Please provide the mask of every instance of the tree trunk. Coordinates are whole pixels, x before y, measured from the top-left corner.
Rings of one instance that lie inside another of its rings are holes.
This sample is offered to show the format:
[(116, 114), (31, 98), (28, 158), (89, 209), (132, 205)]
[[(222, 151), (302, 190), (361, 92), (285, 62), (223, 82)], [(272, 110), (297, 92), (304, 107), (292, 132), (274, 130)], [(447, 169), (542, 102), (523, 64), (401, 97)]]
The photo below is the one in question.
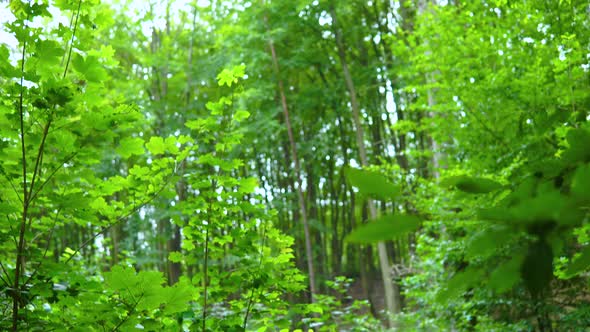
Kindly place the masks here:
[[(299, 204), (299, 208), (304, 229), (305, 245), (310, 288), (311, 298), (311, 303), (315, 302), (315, 296), (317, 292), (313, 262), (313, 253), (311, 244), (310, 233), (305, 202), (302, 185), (301, 176), (301, 170), (297, 154), (297, 151), (289, 115), (288, 107), (282, 79), (280, 76), (280, 69), (274, 44), (270, 39), (269, 44), (274, 68), (277, 76), (279, 91), (284, 118), (290, 144), (291, 156), (294, 165), (295, 177), (297, 184), (297, 191)], [(267, 21), (266, 16), (264, 21)]]
[[(432, 152), (432, 156), (431, 160), (432, 166), (432, 177), (437, 179), (441, 176), (439, 172), (441, 156), (438, 144), (434, 138), (430, 134), (427, 139), (428, 139), (428, 144)], [(435, 99), (433, 90), (429, 88), (427, 91), (427, 97), (428, 109), (427, 116), (432, 119), (436, 117), (436, 114), (432, 110), (435, 104)], [(426, 9), (427, 4), (429, 0), (418, 0), (418, 14), (422, 15)], [(427, 73), (425, 79), (427, 84), (430, 86), (435, 82), (432, 77), (432, 73)], [(426, 56), (430, 55), (431, 52), (427, 47)]]
[[(356, 131), (356, 138), (359, 151), (361, 166), (368, 166), (368, 161), (365, 147), (363, 126), (360, 121), (360, 109), (356, 95), (356, 90), (348, 66), (345, 55), (344, 43), (337, 25), (335, 11), (333, 5), (330, 9), (330, 13), (334, 30), (338, 52), (346, 85), (348, 89), (350, 97), (354, 123)], [(394, 327), (394, 321), (392, 315), (401, 312), (399, 288), (392, 280), (390, 270), (390, 266), (386, 246), (384, 242), (379, 242), (378, 247), (379, 261), (384, 285), (386, 309), (388, 314), (389, 327)], [(368, 200), (368, 206), (371, 219), (376, 219), (378, 215), (376, 207), (372, 200)]]

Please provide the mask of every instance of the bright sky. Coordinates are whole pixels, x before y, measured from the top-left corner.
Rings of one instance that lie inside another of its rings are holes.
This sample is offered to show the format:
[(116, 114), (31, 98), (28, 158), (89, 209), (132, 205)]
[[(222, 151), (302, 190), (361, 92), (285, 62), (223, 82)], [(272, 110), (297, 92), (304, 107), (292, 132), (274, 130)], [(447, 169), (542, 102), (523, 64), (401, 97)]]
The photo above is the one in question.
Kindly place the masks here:
[[(150, 3), (153, 3), (153, 12), (157, 14), (153, 22), (145, 22), (142, 27), (143, 30), (146, 35), (151, 35), (152, 26), (161, 27), (165, 25), (166, 2), (171, 1), (171, 16), (181, 11), (191, 12), (191, 4), (195, 0), (159, 0), (161, 1), (129, 0), (131, 10), (127, 10), (128, 17), (141, 17), (150, 10)], [(16, 50), (18, 44), (16, 39), (9, 33), (5, 31), (4, 26), (5, 24), (14, 20), (14, 17), (8, 8), (8, 2), (0, 2), (0, 43), (5, 44), (11, 49), (17, 52), (12, 52), (12, 56), (11, 60), (15, 63), (20, 56)], [(52, 15), (50, 26), (56, 26), (60, 23), (67, 26), (69, 25), (69, 17), (62, 15), (55, 7), (50, 7), (49, 10)], [(388, 84), (386, 91), (386, 107), (395, 120), (395, 104), (390, 84)], [(320, 18), (319, 25), (330, 24), (332, 20), (326, 15)], [(38, 17), (31, 24), (31, 26), (39, 27), (43, 25), (43, 19)], [(209, 0), (197, 0), (197, 6), (202, 7), (206, 7), (210, 5)]]
[(4, 26), (7, 23), (15, 19), (14, 17), (8, 8), (8, 1), (0, 5), (0, 43), (8, 45), (11, 48), (15, 48), (17, 44), (16, 39), (11, 35), (5, 31)]
[[(11, 22), (15, 19), (8, 7), (10, 3), (2, 1), (0, 4), (0, 43), (8, 45), (9, 48), (14, 49), (17, 47), (17, 40), (9, 33), (4, 28), (5, 24)], [(164, 26), (165, 22), (163, 16), (166, 11), (166, 0), (154, 1), (153, 9), (155, 13), (160, 13), (162, 17), (156, 18), (151, 24), (144, 24), (143, 29), (147, 35), (151, 34), (151, 28), (154, 26)], [(129, 1), (132, 11), (128, 13), (130, 17), (143, 15), (149, 10), (151, 1), (133, 0)], [(69, 18), (63, 15), (55, 7), (50, 7), (49, 10), (53, 17), (49, 26), (56, 26), (60, 23), (67, 26), (69, 25)], [(190, 4), (194, 1), (186, 0), (171, 0), (171, 11), (172, 15), (180, 11), (191, 11)], [(42, 18), (37, 18), (32, 22), (31, 26), (38, 27), (42, 26), (43, 22)], [(202, 7), (206, 7), (210, 4), (208, 0), (197, 0), (197, 6)]]

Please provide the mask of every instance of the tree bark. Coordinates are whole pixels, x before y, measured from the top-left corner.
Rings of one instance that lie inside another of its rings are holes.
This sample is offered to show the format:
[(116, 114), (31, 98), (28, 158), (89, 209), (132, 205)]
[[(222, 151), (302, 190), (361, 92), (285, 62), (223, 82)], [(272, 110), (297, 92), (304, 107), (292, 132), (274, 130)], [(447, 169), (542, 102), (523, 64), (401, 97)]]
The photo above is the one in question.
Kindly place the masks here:
[[(311, 243), (309, 225), (307, 217), (306, 205), (302, 187), (301, 174), (301, 169), (297, 153), (297, 150), (291, 125), (286, 97), (284, 90), (284, 85), (280, 73), (277, 54), (272, 39), (270, 39), (269, 43), (274, 69), (277, 76), (281, 105), (287, 130), (290, 146), (291, 157), (294, 165), (295, 177), (297, 184), (297, 192), (300, 212), (304, 230), (305, 244), (309, 282), (311, 297), (311, 302), (314, 303), (317, 291), (313, 261), (313, 253)], [(268, 20), (266, 15), (264, 18), (266, 23)]]
[[(360, 158), (360, 164), (367, 167), (368, 161), (364, 139), (364, 131), (360, 119), (360, 108), (358, 103), (356, 90), (349, 70), (346, 58), (343, 39), (337, 26), (337, 19), (333, 5), (331, 4), (330, 13), (334, 30), (339, 57), (345, 81), (350, 97), (353, 119), (356, 131), (356, 137)], [(384, 242), (378, 242), (378, 248), (379, 262), (384, 285), (386, 309), (388, 314), (388, 320), (390, 328), (395, 326), (392, 314), (400, 313), (401, 309), (399, 293), (399, 288), (391, 278), (390, 267), (386, 246)], [(371, 219), (377, 219), (378, 213), (375, 204), (372, 200), (368, 200), (369, 215)]]

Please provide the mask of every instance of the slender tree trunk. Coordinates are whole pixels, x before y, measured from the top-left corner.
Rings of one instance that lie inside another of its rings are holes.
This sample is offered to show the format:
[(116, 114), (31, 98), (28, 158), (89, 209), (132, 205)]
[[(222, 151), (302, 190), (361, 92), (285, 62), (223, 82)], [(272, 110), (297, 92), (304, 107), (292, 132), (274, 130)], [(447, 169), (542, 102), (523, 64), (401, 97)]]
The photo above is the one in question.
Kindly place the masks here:
[[(364, 133), (362, 125), (360, 121), (360, 109), (356, 94), (356, 90), (348, 66), (345, 55), (344, 43), (337, 25), (336, 17), (333, 5), (330, 10), (339, 56), (345, 81), (349, 92), (354, 123), (356, 131), (356, 138), (359, 151), (361, 166), (368, 166), (368, 161), (364, 139)], [(394, 321), (392, 315), (400, 312), (401, 308), (399, 292), (399, 288), (391, 278), (390, 267), (386, 246), (384, 242), (378, 242), (378, 248), (379, 260), (385, 292), (385, 300), (388, 317), (389, 326), (394, 328)], [(369, 215), (371, 219), (377, 219), (378, 213), (375, 204), (372, 200), (368, 200)]]
[[(187, 61), (187, 72), (186, 70), (187, 79), (185, 91), (185, 113), (189, 112), (192, 97), (191, 93), (193, 88), (192, 79), (192, 71), (194, 35), (195, 31), (197, 11), (196, 4), (193, 8), (192, 27), (192, 33), (189, 41), (189, 45)], [(171, 220), (172, 235), (168, 242), (168, 252), (181, 252), (182, 250), (181, 246), (182, 242), (181, 233), (181, 225), (176, 225)], [(183, 176), (186, 168), (186, 160), (183, 160), (179, 168), (179, 174), (181, 178), (176, 187), (176, 191), (179, 202), (185, 201), (187, 197), (187, 183)], [(168, 262), (168, 272), (169, 276), (168, 281), (170, 285), (175, 284), (179, 279), (182, 273), (182, 266), (180, 262)], [(167, 32), (169, 35), (169, 25), (167, 22)], [(183, 225), (187, 221), (183, 220)]]
[[(269, 44), (274, 68), (277, 76), (280, 98), (284, 117), (290, 144), (291, 157), (294, 165), (295, 177), (297, 184), (297, 192), (302, 223), (304, 228), (305, 246), (309, 279), (311, 298), (311, 303), (315, 302), (315, 297), (317, 291), (313, 261), (313, 254), (310, 236), (309, 224), (307, 217), (305, 198), (304, 199), (301, 177), (301, 169), (299, 161), (295, 142), (289, 115), (288, 107), (282, 79), (280, 76), (280, 69), (276, 52), (273, 41), (269, 39)], [(267, 21), (266, 16), (264, 21)]]
[[(438, 144), (434, 138), (430, 134), (427, 139), (428, 139), (428, 144), (432, 152), (432, 156), (431, 160), (432, 166), (432, 174), (433, 178), (438, 179), (440, 176), (439, 170), (440, 166), (441, 156)], [(435, 104), (435, 100), (434, 93), (433, 89), (427, 89), (427, 97), (428, 109), (427, 116), (432, 119), (436, 117), (436, 114), (432, 110)], [(418, 0), (418, 14), (421, 15), (426, 11), (429, 0)], [(434, 73), (427, 73), (425, 79), (427, 84), (430, 85), (436, 81), (432, 77)], [(430, 55), (431, 51), (427, 48), (426, 55)]]

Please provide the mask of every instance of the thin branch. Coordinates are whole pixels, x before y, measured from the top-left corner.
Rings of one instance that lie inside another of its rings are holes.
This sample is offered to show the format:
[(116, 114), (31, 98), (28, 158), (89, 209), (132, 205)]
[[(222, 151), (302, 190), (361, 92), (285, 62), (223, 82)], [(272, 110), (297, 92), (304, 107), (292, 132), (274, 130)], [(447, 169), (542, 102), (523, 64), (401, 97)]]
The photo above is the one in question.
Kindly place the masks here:
[[(72, 12), (70, 19), (69, 30), (72, 30), (74, 22), (74, 18), (75, 12)], [(64, 64), (65, 58), (66, 60), (66, 54), (68, 53), (64, 53), (61, 61), (60, 66), (63, 66)]]
[(245, 332), (246, 330), (247, 324), (251, 308), (253, 304), (254, 300), (254, 295), (255, 289), (256, 288), (252, 287), (250, 296), (249, 297), (245, 315), (243, 323), (243, 328)]
[(510, 147), (501, 136), (500, 136), (492, 129), (487, 125), (485, 121), (484, 121), (477, 115), (475, 111), (471, 111), (470, 109), (466, 108), (465, 109), (465, 113), (472, 116), (482, 127), (483, 129), (489, 133), (492, 137), (494, 139), (504, 147), (508, 149), (510, 152), (511, 148)]
[(141, 295), (139, 298), (133, 305), (127, 313), (125, 317), (114, 327), (112, 331), (118, 331), (121, 326), (128, 320), (135, 311), (135, 310), (137, 306), (141, 300), (144, 294), (141, 294)]
[[(205, 236), (204, 258), (203, 279), (203, 287), (204, 289), (202, 319), (202, 331), (206, 331), (207, 304), (208, 288), (207, 280), (208, 278), (208, 261), (209, 239), (209, 231), (211, 220), (211, 199), (209, 199), (209, 205), (207, 209), (207, 222)], [(212, 179), (212, 192), (215, 193), (216, 189), (216, 181)]]
[(2, 279), (8, 287), (11, 287), (13, 283), (12, 282), (10, 279), (10, 277), (5, 267), (1, 261), (0, 263), (0, 267), (5, 275), (7, 280), (3, 280), (5, 279), (3, 277)]
[(36, 268), (33, 272), (27, 279), (24, 283), (24, 285), (28, 284), (28, 283), (38, 272), (43, 264), (44, 261), (47, 255), (47, 254), (53, 234), (56, 227), (58, 217), (61, 212), (61, 207), (57, 212), (53, 221), (53, 224), (50, 232), (47, 237), (46, 242), (46, 246), (42, 258), (39, 262)]
[[(247, 324), (250, 312), (254, 302), (254, 295), (255, 289), (253, 288), (250, 295), (248, 302), (244, 319), (243, 324), (243, 328), (245, 332), (247, 329)], [(259, 275), (261, 270), (264, 257), (264, 246), (266, 242), (266, 223), (264, 223), (262, 238), (262, 242), (261, 244), (259, 260), (258, 269), (258, 270)]]
[(32, 192), (34, 188), (34, 185), (38, 176), (37, 176), (41, 162), (42, 156), (44, 149), (45, 144), (48, 134), (49, 127), (50, 127), (52, 122), (52, 118), (50, 117), (47, 123), (44, 128), (41, 143), (40, 143), (37, 155), (35, 162), (34, 170), (28, 194), (26, 195), (27, 199), (26, 198), (25, 203), (28, 207), (32, 200)]
[[(16, 332), (18, 329), (18, 317), (20, 301), (20, 285), (21, 265), (24, 254), (24, 240), (26, 229), (27, 211), (28, 207), (27, 190), (27, 180), (26, 176), (27, 172), (26, 163), (26, 154), (24, 124), (24, 73), (26, 53), (27, 37), (29, 36), (25, 36), (23, 42), (21, 64), (20, 91), (19, 100), (20, 126), (21, 149), (22, 157), (23, 194), (23, 205), (22, 218), (19, 233), (19, 239), (16, 248), (16, 264), (12, 298), (13, 303), (12, 318), (12, 331)], [(29, 20), (29, 14), (27, 11), (27, 17), (24, 23), (23, 31), (28, 31), (27, 21)], [(30, 0), (28, 4), (30, 7)]]
[(81, 244), (70, 256), (64, 263), (66, 264), (78, 253), (90, 243), (96, 239), (100, 235), (104, 233), (128, 217), (132, 215), (145, 206), (154, 200), (169, 184), (169, 178), (160, 189), (154, 193), (154, 195), (139, 205), (135, 207), (130, 211), (128, 213), (117, 218), (114, 222), (107, 226), (102, 227), (102, 229), (98, 232), (93, 235), (88, 239)]
[(7, 173), (2, 169), (0, 169), (0, 173), (2, 173), (10, 185), (17, 196), (17, 197), (21, 203), (24, 203), (23, 199), (21, 197), (18, 190), (15, 186), (11, 179), (9, 177)]
[[(26, 152), (24, 130), (24, 108), (23, 104), (24, 94), (24, 71), (26, 50), (27, 38), (24, 38), (23, 42), (21, 64), (20, 92), (19, 99), (20, 126), (22, 162), (23, 186), (23, 202), (27, 202), (27, 189), (26, 166)], [(27, 29), (26, 21), (28, 21), (28, 14), (25, 23), (24, 29)]]
[(67, 163), (73, 159), (79, 152), (80, 151), (77, 151), (73, 153), (66, 159), (57, 167), (52, 171), (49, 175), (31, 196), (31, 201), (33, 201), (37, 196), (43, 188), (53, 177), (61, 168), (63, 168), (64, 164)]
[(81, 6), (82, 0), (79, 0), (76, 15), (72, 36), (70, 42), (70, 46), (67, 59), (64, 70), (63, 77), (64, 78), (66, 77), (70, 61), (73, 48), (73, 44), (77, 28), (77, 25), (79, 17)]

